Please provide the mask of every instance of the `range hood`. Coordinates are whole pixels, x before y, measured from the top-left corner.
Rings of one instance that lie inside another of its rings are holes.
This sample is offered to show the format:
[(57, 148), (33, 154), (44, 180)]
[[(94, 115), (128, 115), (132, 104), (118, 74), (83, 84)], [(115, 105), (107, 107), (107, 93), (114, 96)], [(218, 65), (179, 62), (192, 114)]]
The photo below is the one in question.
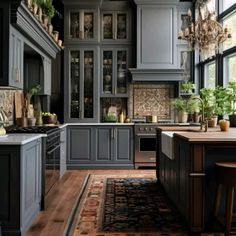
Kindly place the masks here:
[(180, 2), (177, 0), (134, 0), (137, 5), (137, 63), (136, 68), (131, 68), (129, 69), (132, 75), (133, 82), (137, 81), (138, 82), (163, 82), (170, 81), (174, 82), (183, 80), (184, 69), (180, 68), (179, 58), (180, 51), (179, 53), (177, 38), (177, 23), (179, 6)]
[(182, 69), (145, 69), (133, 68), (129, 68), (130, 71), (132, 75), (132, 81), (135, 82), (159, 82), (172, 81), (174, 82), (183, 80), (183, 76), (184, 70)]

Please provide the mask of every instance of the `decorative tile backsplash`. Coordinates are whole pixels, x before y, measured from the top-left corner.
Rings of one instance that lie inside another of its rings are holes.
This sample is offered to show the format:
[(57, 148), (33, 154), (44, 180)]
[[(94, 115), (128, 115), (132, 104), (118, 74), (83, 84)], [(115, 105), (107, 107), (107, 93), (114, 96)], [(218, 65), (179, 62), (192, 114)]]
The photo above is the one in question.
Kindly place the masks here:
[(2, 108), (5, 112), (9, 120), (9, 125), (12, 125), (14, 122), (14, 94), (16, 90), (1, 90), (0, 88), (0, 108)]
[(130, 86), (129, 93), (129, 112), (130, 116), (134, 118), (138, 117), (142, 117), (150, 115), (155, 115), (162, 119), (171, 119), (173, 116), (170, 104), (171, 98), (175, 97), (174, 96), (174, 85), (168, 84), (135, 84)]

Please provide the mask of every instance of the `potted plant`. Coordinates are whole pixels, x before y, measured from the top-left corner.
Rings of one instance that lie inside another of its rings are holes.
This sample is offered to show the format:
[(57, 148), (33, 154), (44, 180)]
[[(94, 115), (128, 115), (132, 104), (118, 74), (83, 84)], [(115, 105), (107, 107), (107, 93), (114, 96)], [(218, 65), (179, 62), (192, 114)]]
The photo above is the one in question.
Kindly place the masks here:
[(195, 84), (191, 81), (189, 80), (181, 84), (181, 91), (182, 91), (187, 94), (193, 94), (193, 93), (195, 89)]
[(215, 127), (217, 124), (218, 116), (216, 106), (215, 88), (204, 88), (200, 90), (200, 94), (204, 104), (204, 115), (206, 118), (208, 122), (208, 126), (211, 127)]
[(235, 127), (236, 127), (236, 82), (229, 82), (228, 86), (226, 90), (227, 90), (227, 100), (226, 109), (228, 115), (229, 113), (230, 126)]
[(55, 9), (53, 5), (52, 4), (52, 0), (37, 0), (39, 6), (41, 7), (43, 16), (43, 25), (46, 29), (49, 22), (51, 22), (51, 18), (53, 18), (55, 14)]
[(186, 123), (188, 120), (188, 100), (181, 97), (174, 99), (172, 102), (173, 107), (177, 110), (178, 114), (178, 122), (181, 123)]

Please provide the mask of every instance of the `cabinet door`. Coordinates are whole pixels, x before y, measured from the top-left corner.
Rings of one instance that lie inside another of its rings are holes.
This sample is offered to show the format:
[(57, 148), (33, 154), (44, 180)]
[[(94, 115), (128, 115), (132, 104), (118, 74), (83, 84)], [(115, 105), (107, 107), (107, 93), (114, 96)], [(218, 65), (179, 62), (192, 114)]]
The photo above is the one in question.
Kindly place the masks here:
[(68, 55), (69, 63), (69, 69), (65, 71), (69, 76), (69, 80), (66, 79), (65, 84), (67, 93), (64, 93), (67, 97), (69, 93), (69, 99), (66, 97), (65, 104), (69, 104), (69, 110), (65, 111), (66, 120), (75, 121), (84, 121), (93, 122), (97, 121), (98, 117), (98, 99), (96, 99), (98, 92), (97, 70), (94, 69), (97, 68), (97, 50), (93, 49), (86, 49), (80, 49), (70, 50)]
[(127, 48), (123, 48), (119, 46), (114, 47), (116, 48), (105, 47), (107, 48), (104, 47), (101, 52), (102, 67), (101, 71), (102, 75), (101, 76), (102, 80), (101, 85), (102, 83), (101, 90), (101, 96), (104, 97), (127, 97), (127, 90), (128, 72), (129, 58), (128, 60), (129, 49)]
[(28, 220), (31, 219), (31, 220), (35, 217), (37, 212), (39, 212), (40, 207), (41, 193), (41, 180), (42, 176), (41, 169), (42, 162), (41, 153), (41, 139), (31, 142), (23, 147), (22, 160), (22, 169), (21, 192), (21, 207), (22, 205), (21, 211), (21, 215), (22, 223), (23, 227), (27, 227)]
[(24, 45), (22, 36), (12, 27), (10, 27), (10, 31), (9, 48), (9, 85), (18, 88), (23, 89), (23, 45)]
[(112, 49), (105, 49), (103, 50), (102, 51), (102, 77), (101, 75), (102, 81), (102, 87), (101, 85), (102, 90), (102, 94), (110, 94), (114, 93), (113, 85), (114, 79), (114, 54)]
[(129, 36), (131, 31), (130, 26), (130, 13), (125, 11), (103, 11), (101, 15), (101, 37), (103, 41), (115, 43), (123, 41), (127, 41), (130, 40), (130, 36)]
[(74, 163), (87, 162), (92, 160), (92, 148), (93, 146), (92, 141), (92, 137), (93, 133), (92, 132), (92, 128), (86, 127), (82, 127), (80, 128), (69, 128), (68, 144), (69, 146), (69, 154), (68, 159), (69, 157), (69, 163)]
[(96, 22), (98, 22), (97, 17), (97, 13), (95, 9), (80, 9), (76, 10), (72, 9), (68, 9), (67, 13), (68, 24), (66, 21), (65, 34), (69, 40), (91, 41), (93, 41), (97, 39), (97, 27), (98, 29)]
[(116, 127), (115, 129), (114, 127), (115, 146), (115, 161), (124, 162), (132, 162), (133, 160), (133, 132), (132, 128), (120, 127)]
[(107, 161), (111, 162), (113, 153), (112, 154), (113, 150), (112, 144), (113, 145), (114, 132), (113, 128), (107, 127), (100, 127), (102, 128), (97, 128), (95, 131), (95, 139), (96, 145), (95, 143), (96, 149), (95, 153), (96, 157), (96, 161)]

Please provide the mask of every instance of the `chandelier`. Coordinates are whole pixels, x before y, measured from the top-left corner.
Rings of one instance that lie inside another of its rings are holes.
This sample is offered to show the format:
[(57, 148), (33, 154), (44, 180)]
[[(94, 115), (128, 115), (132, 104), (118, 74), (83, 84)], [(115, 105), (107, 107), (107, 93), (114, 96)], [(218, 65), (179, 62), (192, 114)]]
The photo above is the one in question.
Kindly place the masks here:
[(222, 53), (222, 43), (227, 39), (232, 37), (227, 27), (223, 28), (221, 24), (216, 20), (216, 15), (215, 11), (210, 11), (207, 5), (209, 0), (196, 0), (196, 21), (194, 22), (192, 17), (192, 13), (190, 9), (188, 11), (188, 21), (185, 28), (180, 31), (178, 35), (178, 39), (185, 40), (189, 43), (191, 50), (195, 49), (199, 51), (200, 57), (202, 61), (208, 58), (213, 56), (218, 53)]

